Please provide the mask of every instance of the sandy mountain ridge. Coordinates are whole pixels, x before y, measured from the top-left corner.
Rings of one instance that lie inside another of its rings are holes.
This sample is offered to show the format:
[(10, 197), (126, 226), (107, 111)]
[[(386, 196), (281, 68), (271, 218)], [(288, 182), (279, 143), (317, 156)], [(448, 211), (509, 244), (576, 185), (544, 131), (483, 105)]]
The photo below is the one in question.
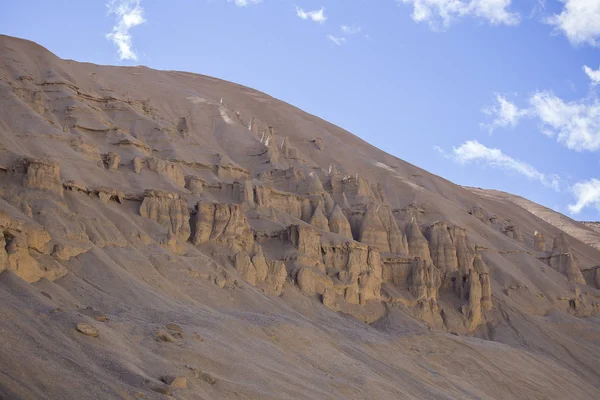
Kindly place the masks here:
[(599, 234), (584, 225), (515, 196), (460, 187), (405, 162), (316, 117), (250, 88), (197, 74), (132, 67), (101, 66), (60, 59), (35, 43), (0, 35), (0, 183), (0, 218), (5, 250), (0, 252), (0, 399), (177, 398), (188, 399), (487, 398), (600, 399), (600, 267)]

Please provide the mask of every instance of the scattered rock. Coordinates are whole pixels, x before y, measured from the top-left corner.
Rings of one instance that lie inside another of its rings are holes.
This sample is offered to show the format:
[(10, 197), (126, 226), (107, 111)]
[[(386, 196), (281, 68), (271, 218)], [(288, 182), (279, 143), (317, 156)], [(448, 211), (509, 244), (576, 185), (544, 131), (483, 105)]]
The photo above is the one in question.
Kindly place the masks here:
[(174, 331), (179, 333), (183, 333), (183, 329), (178, 325), (173, 323), (170, 323), (166, 325), (166, 328), (170, 330), (170, 331)]
[(177, 389), (183, 389), (187, 388), (187, 378), (184, 376), (178, 376), (169, 375), (161, 377), (161, 380), (172, 388)]
[(163, 394), (168, 396), (172, 396), (173, 392), (173, 390), (171, 386), (167, 385), (161, 385), (155, 384), (151, 386), (150, 385), (151, 390), (155, 391), (155, 392)]
[(76, 330), (81, 333), (87, 336), (96, 337), (100, 334), (99, 333), (98, 329), (91, 325), (86, 323), (78, 323), (76, 327)]
[(175, 341), (175, 339), (167, 330), (163, 329), (159, 329), (156, 333), (156, 338), (157, 340), (170, 343)]

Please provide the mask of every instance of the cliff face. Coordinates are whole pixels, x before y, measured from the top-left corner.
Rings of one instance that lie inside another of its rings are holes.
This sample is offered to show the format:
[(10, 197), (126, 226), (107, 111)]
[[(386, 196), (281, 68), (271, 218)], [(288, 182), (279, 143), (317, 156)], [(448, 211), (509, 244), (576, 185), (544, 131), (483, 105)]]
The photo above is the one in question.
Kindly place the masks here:
[[(600, 345), (573, 340), (580, 330), (597, 339), (600, 331), (587, 318), (598, 314), (600, 252), (514, 204), (465, 190), (376, 149), (343, 130), (256, 91), (201, 75), (136, 68), (104, 67), (61, 60), (34, 44), (0, 35), (0, 133), (4, 142), (0, 152), (0, 301), (5, 304), (3, 338), (0, 342), (0, 397), (23, 398), (147, 397), (181, 388), (185, 376), (188, 398), (319, 398), (328, 396), (349, 398), (450, 397), (502, 397), (591, 398), (599, 394)], [(34, 368), (35, 357), (20, 357), (41, 350), (55, 365), (36, 366), (40, 377), (23, 377), (20, 371)], [(73, 393), (65, 395), (58, 372), (72, 378)], [(434, 383), (416, 366), (418, 360), (438, 376)], [(525, 382), (521, 378), (530, 369), (546, 371)], [(499, 347), (488, 346), (470, 336), (487, 339)], [(429, 356), (432, 342), (441, 356)], [(253, 366), (250, 376), (237, 366)], [(491, 366), (481, 360), (494, 358)]]

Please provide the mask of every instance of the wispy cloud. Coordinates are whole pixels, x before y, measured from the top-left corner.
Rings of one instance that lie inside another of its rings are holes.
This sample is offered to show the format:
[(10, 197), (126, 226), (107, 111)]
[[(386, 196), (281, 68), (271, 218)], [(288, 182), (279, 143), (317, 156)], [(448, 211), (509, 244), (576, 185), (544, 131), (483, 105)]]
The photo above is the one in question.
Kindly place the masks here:
[(337, 45), (340, 46), (346, 43), (346, 38), (342, 37), (337, 37), (330, 34), (328, 34), (327, 37), (328, 39)]
[(317, 10), (310, 11), (306, 11), (299, 7), (296, 7), (297, 16), (305, 20), (311, 20), (318, 23), (323, 23), (328, 19), (325, 15), (325, 8), (323, 7)]
[(583, 99), (568, 101), (556, 96), (550, 91), (539, 91), (529, 96), (528, 107), (520, 108), (498, 95), (498, 104), (484, 109), (485, 113), (492, 118), (491, 124), (485, 123), (481, 125), (493, 129), (509, 126), (515, 126), (522, 118), (527, 117), (536, 119), (540, 122), (541, 132), (550, 137), (555, 137), (557, 142), (572, 150), (579, 151), (600, 151), (600, 103), (594, 95)]
[(542, 173), (532, 166), (505, 154), (499, 149), (487, 147), (475, 140), (469, 140), (458, 147), (454, 147), (451, 154), (447, 154), (437, 145), (435, 149), (454, 161), (463, 165), (474, 163), (488, 166), (509, 172), (516, 173), (529, 179), (538, 181), (543, 185), (556, 191), (560, 191), (561, 179), (556, 175), (550, 175)]
[(586, 74), (590, 80), (593, 87), (599, 84), (600, 84), (600, 68), (596, 70), (594, 70), (588, 66), (584, 65), (583, 69)]
[(231, 3), (232, 1), (236, 6), (241, 7), (245, 7), (249, 5), (257, 4), (262, 2), (262, 0), (226, 0)]
[(137, 56), (132, 47), (132, 38), (129, 32), (130, 29), (145, 22), (143, 14), (143, 9), (140, 4), (140, 0), (111, 0), (106, 4), (110, 14), (116, 15), (116, 23), (113, 27), (113, 31), (105, 36), (117, 46), (120, 60), (137, 60)]
[(597, 0), (561, 0), (565, 5), (560, 14), (555, 14), (545, 20), (545, 22), (554, 26), (556, 30), (564, 34), (572, 44), (578, 45), (586, 43), (593, 46), (599, 46), (598, 38), (600, 38), (600, 2)]
[(412, 17), (415, 22), (427, 22), (432, 29), (447, 28), (453, 20), (464, 17), (470, 17), (484, 20), (493, 25), (517, 25), (520, 21), (520, 16), (517, 12), (510, 12), (511, 0), (396, 0), (397, 2), (412, 5), (413, 9)]
[(483, 108), (484, 115), (485, 114), (492, 117), (492, 121), (489, 123), (483, 123), (481, 126), (487, 128), (491, 132), (500, 127), (515, 127), (521, 118), (525, 117), (529, 114), (529, 110), (525, 109), (520, 109), (513, 103), (506, 99), (507, 98), (497, 93), (495, 94), (497, 104)]
[(600, 211), (600, 180), (596, 179), (592, 179), (577, 183), (571, 188), (576, 200), (575, 204), (568, 205), (568, 209), (573, 214), (579, 214), (583, 209), (591, 206)]
[(361, 32), (362, 28), (360, 26), (352, 25), (342, 25), (341, 24), (340, 29), (343, 34), (350, 35), (356, 34)]
[(595, 98), (586, 99), (575, 101), (565, 101), (549, 91), (535, 93), (529, 100), (534, 113), (542, 123), (544, 133), (552, 137), (556, 137), (558, 142), (572, 150), (581, 151), (600, 151), (600, 102)]

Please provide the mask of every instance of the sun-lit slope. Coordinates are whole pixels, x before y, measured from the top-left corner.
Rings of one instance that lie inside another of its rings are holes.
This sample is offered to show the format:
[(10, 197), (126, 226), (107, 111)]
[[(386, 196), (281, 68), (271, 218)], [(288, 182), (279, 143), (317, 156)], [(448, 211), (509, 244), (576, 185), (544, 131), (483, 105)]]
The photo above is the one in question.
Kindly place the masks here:
[[(5, 251), (0, 253), (0, 398), (157, 398), (174, 391), (176, 398), (557, 398), (600, 398), (600, 332), (597, 319), (600, 252), (566, 225), (558, 225), (512, 201), (461, 187), (387, 154), (342, 129), (258, 91), (210, 77), (182, 72), (95, 65), (62, 60), (32, 42), (0, 35), (0, 217)], [(187, 379), (185, 388), (169, 383), (168, 375)]]

